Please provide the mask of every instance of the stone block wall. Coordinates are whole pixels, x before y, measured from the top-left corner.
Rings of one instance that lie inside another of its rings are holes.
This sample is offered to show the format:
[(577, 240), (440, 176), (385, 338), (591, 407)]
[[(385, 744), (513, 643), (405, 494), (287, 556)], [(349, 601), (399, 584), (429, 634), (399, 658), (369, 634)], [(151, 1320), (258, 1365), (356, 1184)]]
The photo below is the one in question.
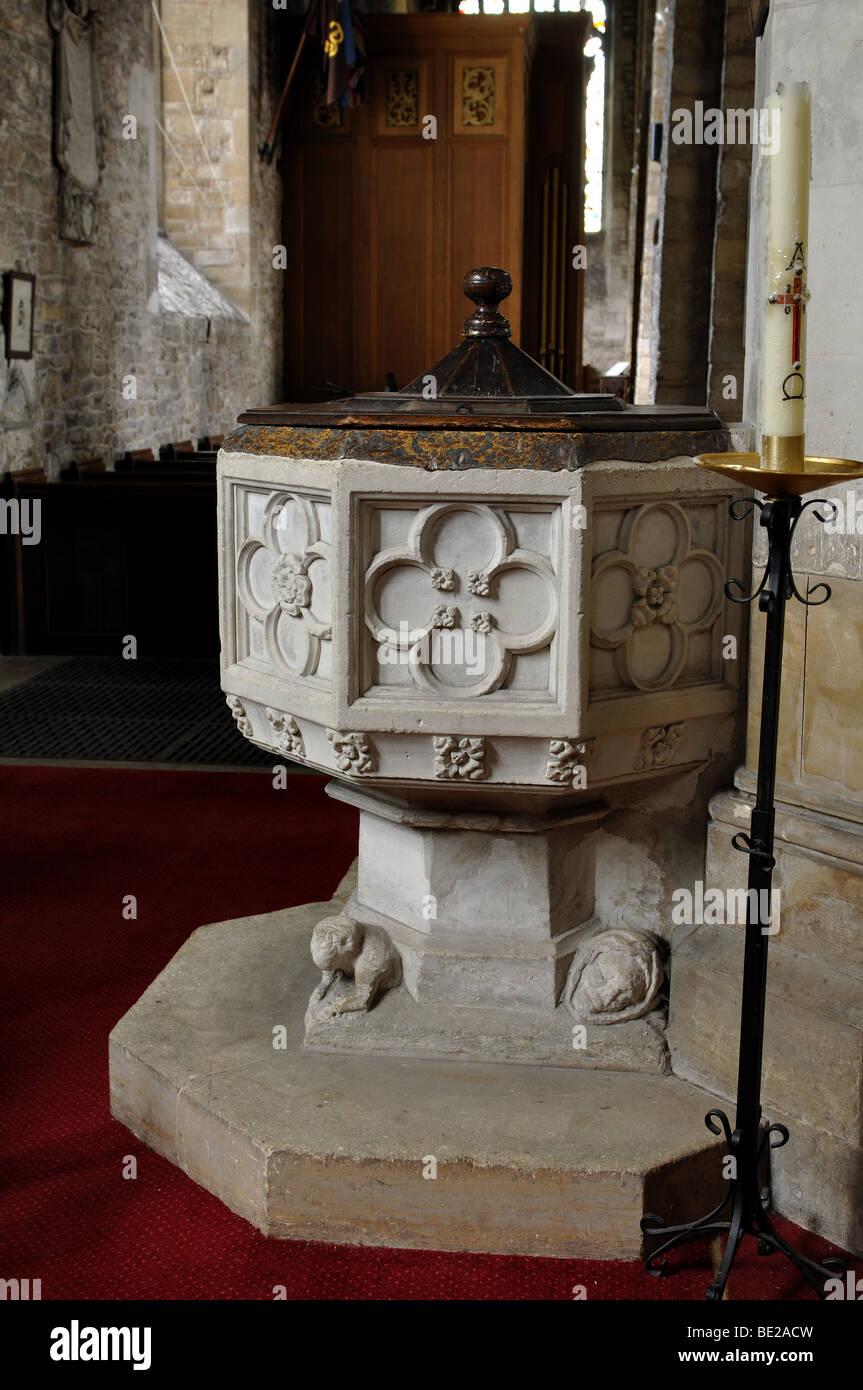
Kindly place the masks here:
[[(53, 35), (42, 0), (6, 0), (0, 12), (0, 85), (5, 94), (0, 120), (0, 158), (5, 196), (0, 204), (0, 269), (16, 268), (36, 274), (35, 359), (9, 364), (0, 350), (0, 469), (45, 466), (52, 475), (73, 458), (100, 456), (109, 462), (129, 448), (157, 447), (170, 440), (228, 431), (242, 408), (281, 396), (281, 294), (262, 293), (264, 270), (272, 278), (272, 246), (280, 241), (280, 186), (276, 166), (259, 167), (250, 154), (261, 124), (268, 124), (279, 86), (274, 69), (279, 62), (276, 13), (256, 6), (248, 50), (246, 173), (246, 299), (242, 304), (248, 323), (230, 317), (166, 313), (158, 298), (157, 245), (158, 130), (154, 68), (158, 68), (150, 6), (107, 0), (98, 8), (96, 48), (105, 117), (105, 164), (98, 200), (98, 227), (94, 245), (73, 245), (60, 239), (58, 213), (59, 171), (53, 159)], [(123, 139), (123, 116), (136, 116), (136, 139)], [(124, 377), (135, 376), (137, 397), (123, 397)], [(268, 55), (258, 72), (258, 53)]]

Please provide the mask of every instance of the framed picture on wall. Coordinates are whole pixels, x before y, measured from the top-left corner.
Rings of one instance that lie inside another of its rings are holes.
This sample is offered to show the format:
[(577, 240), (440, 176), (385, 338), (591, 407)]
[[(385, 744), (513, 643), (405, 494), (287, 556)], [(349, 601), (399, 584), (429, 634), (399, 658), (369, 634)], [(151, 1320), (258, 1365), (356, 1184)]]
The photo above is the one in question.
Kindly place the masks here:
[(35, 275), (13, 270), (4, 274), (3, 323), (5, 338), (5, 350), (7, 359), (30, 359), (33, 355), (35, 281)]
[(754, 37), (759, 37), (764, 33), (769, 11), (769, 0), (748, 0), (752, 29)]

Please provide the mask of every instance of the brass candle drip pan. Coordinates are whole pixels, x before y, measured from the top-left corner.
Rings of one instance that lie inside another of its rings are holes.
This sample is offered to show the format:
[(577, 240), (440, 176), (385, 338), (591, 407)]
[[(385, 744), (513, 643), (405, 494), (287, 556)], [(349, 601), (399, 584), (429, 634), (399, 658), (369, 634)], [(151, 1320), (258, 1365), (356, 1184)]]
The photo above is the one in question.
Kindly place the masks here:
[(696, 455), (694, 461), (700, 466), (736, 479), (743, 485), (764, 493), (769, 498), (800, 496), (819, 489), (831, 487), (863, 477), (863, 462), (845, 459), (819, 456), (804, 456), (802, 469), (778, 470), (761, 467), (761, 454), (728, 452)]

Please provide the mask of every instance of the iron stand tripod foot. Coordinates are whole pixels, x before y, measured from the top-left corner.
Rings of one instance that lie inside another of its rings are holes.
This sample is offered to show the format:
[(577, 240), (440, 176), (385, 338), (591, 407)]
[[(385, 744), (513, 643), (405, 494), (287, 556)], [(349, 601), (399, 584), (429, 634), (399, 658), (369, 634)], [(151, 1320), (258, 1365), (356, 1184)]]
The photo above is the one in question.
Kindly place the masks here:
[[(761, 582), (749, 596), (735, 579), (724, 586), (728, 599), (745, 604), (757, 598), (766, 621), (757, 789), (749, 833), (736, 833), (731, 844), (749, 856), (749, 865), (735, 1130), (722, 1110), (711, 1110), (705, 1118), (710, 1131), (727, 1139), (728, 1188), (721, 1203), (695, 1222), (667, 1227), (661, 1217), (648, 1213), (641, 1220), (642, 1233), (667, 1238), (646, 1260), (645, 1269), (657, 1277), (666, 1271), (665, 1253), (675, 1247), (705, 1236), (728, 1233), (719, 1271), (705, 1293), (708, 1300), (721, 1300), (736, 1256), (745, 1235), (757, 1238), (759, 1254), (781, 1253), (789, 1259), (823, 1300), (826, 1280), (845, 1273), (844, 1263), (832, 1258), (819, 1263), (799, 1253), (778, 1234), (768, 1215), (770, 1192), (760, 1186), (759, 1172), (770, 1149), (781, 1147), (789, 1140), (789, 1132), (782, 1124), (772, 1124), (761, 1134), (761, 1077), (769, 936), (778, 929), (778, 912), (775, 918), (772, 890), (777, 744), (786, 601), (795, 598), (807, 606), (818, 606), (830, 598), (830, 587), (820, 583), (801, 595), (795, 583), (790, 558), (794, 534), (802, 513), (810, 506), (836, 509), (833, 503), (817, 499), (803, 503), (797, 494), (759, 501), (751, 497), (734, 500), (729, 509), (734, 520), (742, 520), (751, 509), (760, 511), (760, 523), (767, 531), (768, 557)], [(830, 517), (816, 511), (815, 515), (822, 523)]]
[[(825, 1298), (825, 1283), (829, 1278), (845, 1276), (846, 1268), (842, 1261), (829, 1257), (820, 1263), (796, 1251), (776, 1230), (769, 1218), (770, 1190), (760, 1186), (759, 1173), (766, 1149), (782, 1147), (789, 1140), (789, 1132), (783, 1124), (773, 1124), (764, 1131), (753, 1162), (743, 1156), (741, 1131), (732, 1132), (727, 1116), (720, 1110), (711, 1110), (706, 1117), (706, 1125), (716, 1134), (725, 1133), (736, 1176), (730, 1179), (726, 1193), (719, 1205), (699, 1219), (683, 1225), (665, 1227), (662, 1218), (648, 1212), (642, 1219), (641, 1228), (644, 1234), (667, 1237), (645, 1262), (646, 1271), (658, 1278), (666, 1272), (665, 1253), (674, 1248), (705, 1236), (728, 1233), (721, 1264), (705, 1294), (707, 1300), (718, 1301), (722, 1299), (735, 1257), (744, 1237), (748, 1235), (757, 1238), (759, 1255), (768, 1255), (778, 1251), (791, 1261), (821, 1298)], [(727, 1208), (728, 1217), (720, 1219)]]

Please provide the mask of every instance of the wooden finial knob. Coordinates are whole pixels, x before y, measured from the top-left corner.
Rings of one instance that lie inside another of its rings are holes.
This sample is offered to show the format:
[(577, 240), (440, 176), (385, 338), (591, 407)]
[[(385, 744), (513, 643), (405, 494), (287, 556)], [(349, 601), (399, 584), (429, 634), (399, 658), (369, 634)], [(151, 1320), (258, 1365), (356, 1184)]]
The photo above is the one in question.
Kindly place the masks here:
[(474, 313), (465, 320), (463, 334), (470, 337), (481, 336), (493, 336), (510, 337), (511, 329), (508, 319), (498, 310), (497, 305), (512, 293), (512, 280), (510, 274), (504, 269), (492, 267), (479, 267), (467, 272), (463, 278), (462, 287), (465, 294), (477, 307)]

